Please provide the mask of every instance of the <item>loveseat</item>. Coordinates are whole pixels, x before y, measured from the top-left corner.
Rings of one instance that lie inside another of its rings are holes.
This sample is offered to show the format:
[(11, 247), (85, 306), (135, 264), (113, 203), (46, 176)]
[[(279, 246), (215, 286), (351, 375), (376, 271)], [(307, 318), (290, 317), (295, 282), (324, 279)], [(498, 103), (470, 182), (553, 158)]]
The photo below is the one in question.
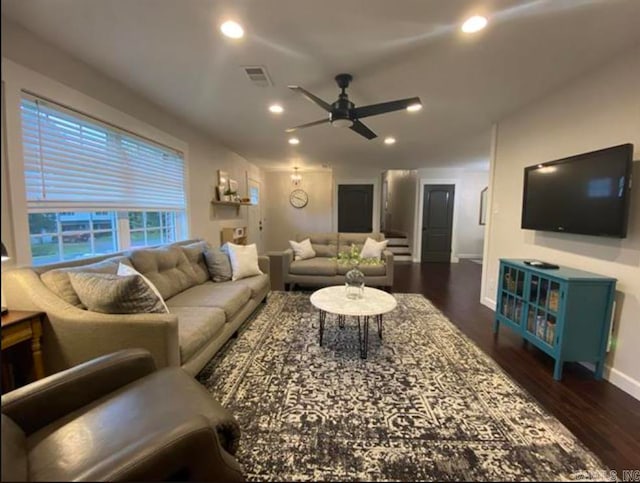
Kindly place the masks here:
[[(376, 241), (384, 241), (384, 236), (380, 233), (300, 233), (295, 236), (295, 241), (301, 241), (309, 239), (316, 254), (314, 258), (303, 260), (294, 260), (293, 250), (289, 248), (281, 252), (270, 252), (272, 287), (276, 290), (285, 290), (293, 285), (318, 286), (340, 285), (345, 283), (345, 275), (351, 268), (348, 264), (340, 263), (335, 259), (340, 252), (349, 251), (354, 244), (360, 251), (368, 236)], [(364, 273), (366, 285), (385, 288), (390, 290), (393, 285), (394, 266), (393, 253), (387, 249), (382, 253), (383, 264), (377, 265), (362, 265), (358, 268)]]
[[(265, 300), (270, 289), (269, 276), (269, 261), (267, 257), (259, 257), (259, 265), (263, 274), (235, 281), (211, 282), (203, 252), (209, 248), (204, 240), (190, 240), (153, 248), (143, 248), (115, 254), (48, 265), (10, 270), (3, 274), (3, 285), (9, 309), (42, 311), (47, 313), (47, 321), (43, 324), (42, 349), (46, 373), (53, 373), (105, 354), (128, 348), (143, 348), (150, 352), (158, 368), (169, 366), (181, 366), (191, 375), (196, 375), (261, 303)], [(70, 282), (68, 271), (108, 273), (116, 274), (120, 263), (132, 266), (155, 285), (168, 306), (169, 313), (109, 314), (94, 312), (84, 309)]]

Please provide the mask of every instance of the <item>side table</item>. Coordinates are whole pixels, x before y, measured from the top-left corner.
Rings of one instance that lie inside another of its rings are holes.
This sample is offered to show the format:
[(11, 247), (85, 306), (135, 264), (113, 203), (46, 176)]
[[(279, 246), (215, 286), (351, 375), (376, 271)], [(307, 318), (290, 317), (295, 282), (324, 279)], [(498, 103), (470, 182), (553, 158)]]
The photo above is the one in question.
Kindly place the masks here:
[(45, 312), (29, 311), (10, 310), (7, 314), (2, 315), (1, 330), (1, 349), (4, 350), (15, 345), (29, 340), (32, 357), (34, 375), (36, 380), (40, 379), (44, 377), (44, 369), (41, 348), (42, 322), (45, 316)]

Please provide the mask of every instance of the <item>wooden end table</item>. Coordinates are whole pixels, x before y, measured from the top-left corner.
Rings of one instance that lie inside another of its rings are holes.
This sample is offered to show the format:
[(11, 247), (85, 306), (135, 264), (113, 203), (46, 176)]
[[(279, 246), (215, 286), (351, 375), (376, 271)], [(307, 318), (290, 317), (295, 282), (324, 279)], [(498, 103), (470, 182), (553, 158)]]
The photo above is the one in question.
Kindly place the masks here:
[(32, 341), (30, 346), (32, 356), (34, 375), (36, 380), (40, 379), (44, 377), (44, 369), (41, 348), (42, 322), (45, 316), (45, 312), (10, 310), (8, 313), (2, 315), (1, 320), (1, 348), (3, 351), (8, 348), (25, 341)]

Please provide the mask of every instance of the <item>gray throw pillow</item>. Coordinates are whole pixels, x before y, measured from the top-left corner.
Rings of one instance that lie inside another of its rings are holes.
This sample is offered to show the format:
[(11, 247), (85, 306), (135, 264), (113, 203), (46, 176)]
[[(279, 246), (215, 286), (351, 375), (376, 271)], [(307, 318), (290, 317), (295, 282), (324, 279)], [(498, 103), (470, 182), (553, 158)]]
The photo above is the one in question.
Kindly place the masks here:
[(223, 282), (231, 280), (232, 276), (232, 270), (229, 255), (219, 248), (213, 248), (215, 249), (207, 250), (204, 254), (206, 263), (213, 282)]
[(167, 313), (162, 302), (140, 275), (122, 276), (101, 273), (69, 272), (69, 279), (81, 302), (88, 310), (101, 313), (116, 314), (157, 313)]

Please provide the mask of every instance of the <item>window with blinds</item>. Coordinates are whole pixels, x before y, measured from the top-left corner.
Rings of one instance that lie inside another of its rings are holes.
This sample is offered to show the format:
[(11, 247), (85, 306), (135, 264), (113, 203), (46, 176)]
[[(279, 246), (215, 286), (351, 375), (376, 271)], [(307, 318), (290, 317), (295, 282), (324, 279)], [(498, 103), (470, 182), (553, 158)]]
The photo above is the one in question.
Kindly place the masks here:
[(110, 253), (131, 247), (163, 244), (183, 238), (186, 232), (185, 225), (184, 158), (182, 153), (53, 103), (25, 94), (21, 104), (25, 182), (32, 258), (35, 265)]

